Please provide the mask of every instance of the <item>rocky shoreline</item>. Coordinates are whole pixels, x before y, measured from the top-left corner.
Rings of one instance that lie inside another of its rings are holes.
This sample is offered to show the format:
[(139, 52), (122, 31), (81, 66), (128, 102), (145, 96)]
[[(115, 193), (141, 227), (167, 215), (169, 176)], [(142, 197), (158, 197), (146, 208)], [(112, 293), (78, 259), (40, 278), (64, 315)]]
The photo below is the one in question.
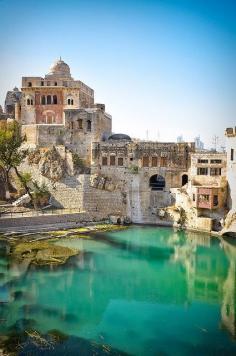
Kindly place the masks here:
[(38, 233), (39, 234), (31, 233), (6, 233), (0, 235), (0, 239), (7, 242), (9, 245), (9, 250), (8, 254), (10, 258), (18, 261), (26, 261), (30, 264), (41, 265), (58, 265), (63, 264), (71, 257), (80, 253), (80, 251), (56, 244), (60, 239), (69, 237), (72, 238), (88, 238), (91, 233), (119, 230), (128, 228), (125, 226), (106, 224), (97, 224), (95, 225), (90, 225), (68, 230), (61, 230)]

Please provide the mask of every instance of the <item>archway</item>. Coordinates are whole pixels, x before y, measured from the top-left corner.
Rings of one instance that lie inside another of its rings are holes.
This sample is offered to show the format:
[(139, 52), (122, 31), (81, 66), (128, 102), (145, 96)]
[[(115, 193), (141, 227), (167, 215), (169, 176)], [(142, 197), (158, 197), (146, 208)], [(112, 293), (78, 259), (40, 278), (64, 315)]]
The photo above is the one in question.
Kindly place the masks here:
[(151, 176), (149, 182), (149, 186), (150, 186), (152, 190), (161, 191), (165, 188), (165, 178), (163, 176), (159, 175), (156, 174), (156, 175)]
[(188, 183), (188, 175), (187, 174), (183, 174), (182, 179), (182, 186), (183, 186)]

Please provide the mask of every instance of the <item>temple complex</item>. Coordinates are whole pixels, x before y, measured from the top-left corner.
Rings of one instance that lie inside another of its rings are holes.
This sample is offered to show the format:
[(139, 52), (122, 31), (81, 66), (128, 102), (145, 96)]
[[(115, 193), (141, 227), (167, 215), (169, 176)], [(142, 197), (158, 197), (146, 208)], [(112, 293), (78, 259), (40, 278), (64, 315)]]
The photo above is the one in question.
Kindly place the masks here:
[[(1, 112), (1, 117), (14, 119), (18, 121), (26, 138), (25, 144), (30, 152), (29, 156), (21, 167), (22, 171), (31, 172), (32, 176), (48, 186), (51, 196), (50, 204), (54, 207), (76, 209), (106, 218), (111, 216), (120, 221), (126, 220), (138, 223), (147, 223), (180, 226), (207, 231), (220, 231), (224, 225), (223, 221), (229, 209), (233, 208), (235, 201), (233, 163), (231, 159), (235, 160), (235, 147), (229, 148), (227, 154), (203, 150), (196, 150), (194, 142), (156, 142), (133, 139), (127, 134), (112, 132), (112, 116), (105, 111), (105, 105), (94, 101), (94, 90), (79, 80), (74, 80), (71, 75), (70, 68), (60, 57), (51, 67), (47, 75), (35, 77), (29, 76), (23, 77), (21, 90), (15, 88), (7, 93), (5, 103), (5, 112)], [(235, 137), (234, 129), (227, 129), (227, 139), (233, 141)], [(228, 192), (227, 177), (230, 185), (230, 196)]]

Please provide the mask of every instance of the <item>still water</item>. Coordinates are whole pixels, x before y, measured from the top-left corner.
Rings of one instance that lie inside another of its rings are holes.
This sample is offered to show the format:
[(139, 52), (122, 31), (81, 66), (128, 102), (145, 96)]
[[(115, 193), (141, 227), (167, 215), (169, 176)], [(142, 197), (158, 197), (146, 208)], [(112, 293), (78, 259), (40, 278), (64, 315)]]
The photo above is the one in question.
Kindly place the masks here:
[[(236, 246), (233, 240), (221, 240), (206, 235), (176, 231), (170, 228), (144, 227), (131, 227), (126, 230), (92, 235), (89, 239), (67, 238), (56, 243), (79, 249), (81, 254), (70, 258), (66, 264), (58, 267), (43, 267), (29, 266), (24, 261), (20, 264), (8, 260), (5, 254), (5, 247), (1, 245), (0, 268), (0, 331), (1, 339), (5, 340), (4, 335), (10, 335), (12, 344), (23, 342), (17, 349), (18, 355), (95, 355), (120, 354), (145, 355), (225, 355), (236, 354), (236, 342), (233, 338), (236, 334)], [(32, 330), (43, 336), (48, 344), (30, 342), (23, 338)], [(52, 332), (62, 336), (59, 343), (52, 343), (48, 337)]]

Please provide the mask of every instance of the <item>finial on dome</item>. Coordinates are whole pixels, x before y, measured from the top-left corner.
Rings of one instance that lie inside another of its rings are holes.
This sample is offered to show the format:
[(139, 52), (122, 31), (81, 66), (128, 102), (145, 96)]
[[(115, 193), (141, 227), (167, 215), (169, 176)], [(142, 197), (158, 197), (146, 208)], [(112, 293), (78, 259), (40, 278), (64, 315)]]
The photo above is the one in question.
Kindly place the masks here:
[(46, 75), (45, 78), (48, 78), (52, 76), (54, 77), (68, 79), (72, 79), (70, 72), (70, 67), (61, 59), (61, 55), (59, 60), (58, 60), (51, 66), (49, 74)]

